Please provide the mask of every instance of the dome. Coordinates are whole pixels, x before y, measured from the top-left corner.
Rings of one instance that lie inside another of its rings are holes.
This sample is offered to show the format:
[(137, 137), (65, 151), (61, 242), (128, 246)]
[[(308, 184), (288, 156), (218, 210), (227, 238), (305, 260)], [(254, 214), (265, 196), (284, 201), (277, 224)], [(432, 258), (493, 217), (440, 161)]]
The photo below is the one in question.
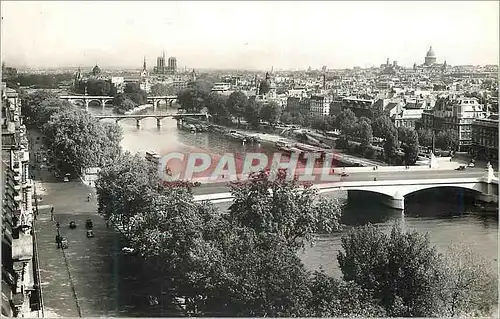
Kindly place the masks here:
[(101, 73), (101, 70), (100, 69), (97, 65), (93, 68), (92, 73), (95, 75), (97, 75)]
[(435, 54), (432, 48), (432, 45), (427, 53), (426, 57), (435, 57)]

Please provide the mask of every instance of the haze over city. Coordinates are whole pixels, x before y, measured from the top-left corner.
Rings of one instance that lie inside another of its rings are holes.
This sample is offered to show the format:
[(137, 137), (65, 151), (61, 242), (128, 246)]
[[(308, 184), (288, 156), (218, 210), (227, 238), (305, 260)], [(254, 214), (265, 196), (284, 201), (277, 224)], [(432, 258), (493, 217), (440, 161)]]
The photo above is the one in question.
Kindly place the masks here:
[(203, 68), (292, 69), (319, 68), (323, 65), (333, 68), (368, 67), (382, 63), (388, 58), (398, 61), (398, 65), (409, 66), (421, 63), (428, 48), (433, 47), (439, 60), (451, 65), (470, 64), (498, 64), (499, 18), (497, 1), (443, 2), (235, 2), (105, 2), (98, 1), (35, 2), (2, 1), (2, 60), (15, 67), (62, 67), (99, 65), (103, 67), (141, 67), (144, 55), (151, 66), (163, 50), (170, 56), (176, 56), (180, 67)]

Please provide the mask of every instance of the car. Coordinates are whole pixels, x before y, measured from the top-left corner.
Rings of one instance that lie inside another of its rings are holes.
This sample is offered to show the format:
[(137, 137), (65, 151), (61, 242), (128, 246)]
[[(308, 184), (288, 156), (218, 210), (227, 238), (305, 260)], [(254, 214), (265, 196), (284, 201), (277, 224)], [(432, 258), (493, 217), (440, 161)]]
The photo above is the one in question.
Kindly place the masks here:
[(69, 179), (66, 175), (63, 179), (64, 182), (69, 182)]
[(348, 173), (344, 172), (342, 172), (340, 176), (343, 177), (347, 177), (350, 175)]
[(468, 165), (468, 167), (472, 167), (470, 168), (475, 167), (475, 164), (472, 162), (470, 162)]
[(454, 170), (461, 171), (462, 171), (466, 169), (466, 166), (464, 165), (462, 165), (458, 167)]

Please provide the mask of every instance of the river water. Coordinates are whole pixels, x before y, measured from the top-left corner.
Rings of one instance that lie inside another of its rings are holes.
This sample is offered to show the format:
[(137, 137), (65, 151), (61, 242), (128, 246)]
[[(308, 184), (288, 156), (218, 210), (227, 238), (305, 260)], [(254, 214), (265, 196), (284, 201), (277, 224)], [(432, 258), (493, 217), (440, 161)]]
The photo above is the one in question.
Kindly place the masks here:
[[(347, 227), (371, 223), (387, 231), (398, 221), (405, 229), (415, 230), (429, 234), (430, 241), (440, 250), (444, 251), (449, 245), (454, 244), (464, 245), (472, 249), (489, 264), (496, 272), (498, 253), (498, 216), (485, 216), (472, 206), (465, 205), (459, 200), (447, 200), (433, 196), (432, 192), (423, 192), (405, 200), (405, 213), (379, 205), (376, 201), (361, 205), (355, 205), (350, 203), (344, 207), (343, 218)], [(119, 125), (123, 128), (124, 137), (122, 143), (124, 149), (133, 152), (155, 151), (162, 155), (172, 151), (206, 150), (213, 153), (235, 152), (239, 153), (252, 152), (258, 150), (268, 154), (274, 152), (273, 148), (249, 144), (244, 146), (239, 142), (228, 140), (218, 133), (201, 133), (193, 134), (189, 132), (179, 130), (176, 125), (176, 121), (172, 119), (163, 119), (161, 129), (157, 128), (155, 118), (141, 120), (141, 128), (136, 128), (136, 123), (134, 119), (121, 120)], [(319, 237), (314, 246), (308, 247), (299, 254), (306, 267), (311, 270), (317, 270), (321, 268), (326, 272), (335, 276), (341, 276), (337, 261), (337, 254), (341, 248), (340, 241), (341, 233)], [(339, 192), (328, 196), (335, 196), (342, 202), (347, 203), (347, 193)], [(91, 113), (111, 113), (109, 109), (103, 110), (95, 108), (90, 108)], [(220, 204), (222, 209), (226, 208), (228, 204)]]

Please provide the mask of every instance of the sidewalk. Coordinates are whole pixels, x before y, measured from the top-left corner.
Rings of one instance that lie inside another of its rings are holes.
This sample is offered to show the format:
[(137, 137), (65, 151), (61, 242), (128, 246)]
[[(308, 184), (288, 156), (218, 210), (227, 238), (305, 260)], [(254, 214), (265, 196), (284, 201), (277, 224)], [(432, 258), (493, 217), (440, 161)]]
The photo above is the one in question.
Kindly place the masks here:
[[(79, 181), (62, 182), (45, 169), (33, 170), (37, 194), (42, 196), (35, 228), (38, 242), (41, 282), (46, 317), (98, 317), (137, 316), (144, 317), (155, 316), (182, 315), (164, 311), (166, 307), (150, 306), (147, 302), (148, 295), (154, 295), (148, 271), (142, 269), (143, 263), (141, 259), (124, 255), (121, 251), (122, 246), (120, 237), (113, 229), (107, 228), (104, 220), (96, 214), (97, 208), (94, 190)], [(56, 221), (60, 223), (60, 234), (67, 238), (69, 247), (63, 251), (57, 248), (55, 241), (56, 231)], [(86, 238), (85, 219), (93, 219), (95, 238)], [(69, 229), (69, 221), (76, 221), (77, 229)], [(55, 222), (50, 220), (50, 209), (53, 205)], [(93, 194), (91, 201), (86, 201), (89, 193)], [(40, 144), (34, 146), (35, 152)]]

